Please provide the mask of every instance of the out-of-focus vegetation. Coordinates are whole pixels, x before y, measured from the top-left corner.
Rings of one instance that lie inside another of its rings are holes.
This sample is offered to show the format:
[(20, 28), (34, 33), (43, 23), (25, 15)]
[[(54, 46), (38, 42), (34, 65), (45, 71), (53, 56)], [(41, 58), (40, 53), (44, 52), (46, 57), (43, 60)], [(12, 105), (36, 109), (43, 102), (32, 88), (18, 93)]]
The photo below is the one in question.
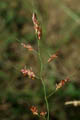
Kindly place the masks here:
[(50, 55), (56, 51), (59, 50), (61, 51), (61, 56), (57, 59), (49, 64), (46, 64), (46, 66), (43, 74), (44, 74), (45, 81), (46, 85), (47, 93), (48, 94), (55, 88), (56, 82), (58, 82), (66, 77), (70, 77), (70, 82), (61, 89), (49, 99), (50, 115), (50, 120), (80, 120), (80, 106), (75, 107), (71, 105), (67, 106), (64, 105), (64, 102), (71, 100), (80, 100), (80, 0), (42, 0), (44, 1), (38, 0), (0, 0), (0, 120), (33, 120), (33, 119), (37, 120), (38, 118), (32, 115), (30, 111), (30, 107), (33, 105), (37, 105), (42, 110), (46, 109), (43, 96), (43, 91), (41, 83), (41, 81), (28, 79), (27, 77), (23, 77), (20, 71), (26, 64), (27, 68), (32, 67), (34, 72), (37, 74), (39, 73), (39, 63), (36, 54), (29, 52), (21, 46), (20, 42), (29, 43), (37, 50), (37, 44), (32, 21), (32, 14), (34, 10), (38, 13), (39, 19), (41, 23), (43, 31), (43, 36), (41, 42), (43, 63), (47, 63), (47, 60), (49, 56)]

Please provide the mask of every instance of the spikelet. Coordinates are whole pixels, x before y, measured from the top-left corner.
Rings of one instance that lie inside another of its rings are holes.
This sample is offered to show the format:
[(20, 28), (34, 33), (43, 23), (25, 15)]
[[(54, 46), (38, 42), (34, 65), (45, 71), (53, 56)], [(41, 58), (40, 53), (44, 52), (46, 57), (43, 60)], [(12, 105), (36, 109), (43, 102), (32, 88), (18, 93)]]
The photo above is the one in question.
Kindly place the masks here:
[(37, 115), (41, 117), (43, 117), (48, 113), (46, 112), (42, 112), (44, 111), (39, 112), (37, 107), (36, 106), (32, 106), (30, 109), (33, 114), (33, 115)]
[(29, 69), (23, 68), (25, 69), (21, 69), (21, 73), (25, 76), (27, 76), (32, 79), (34, 79), (36, 77), (34, 73), (31, 69)]
[(27, 44), (22, 43), (20, 44), (25, 48), (29, 50), (27, 51), (33, 51), (34, 50), (32, 46), (29, 44), (25, 45)]
[(59, 53), (59, 51), (58, 51), (54, 54), (52, 54), (48, 60), (48, 63), (52, 61), (53, 60), (58, 57)]
[(66, 78), (66, 79), (60, 81), (60, 83), (56, 84), (56, 90), (57, 90), (64, 86), (67, 81), (68, 83), (69, 79), (70, 78)]
[(40, 116), (45, 116), (47, 113), (48, 112), (40, 112)]
[(65, 102), (65, 105), (71, 105), (71, 104), (75, 106), (75, 107), (80, 106), (80, 101), (76, 100), (72, 101), (69, 101)]
[(36, 14), (37, 13), (33, 13), (32, 18), (32, 19), (34, 26), (35, 33), (37, 34), (39, 41), (41, 38), (42, 34), (42, 30), (37, 19)]
[(37, 107), (33, 106), (30, 108), (30, 109), (33, 114), (34, 115), (38, 115), (38, 111)]

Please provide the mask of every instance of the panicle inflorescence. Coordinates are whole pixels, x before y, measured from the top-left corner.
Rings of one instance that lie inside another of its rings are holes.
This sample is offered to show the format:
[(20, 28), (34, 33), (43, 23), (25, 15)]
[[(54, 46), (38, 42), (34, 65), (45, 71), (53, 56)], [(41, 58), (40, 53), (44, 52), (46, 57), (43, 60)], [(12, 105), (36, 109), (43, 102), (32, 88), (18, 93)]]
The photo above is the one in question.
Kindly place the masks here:
[[(39, 112), (38, 108), (36, 106), (32, 106), (30, 109), (34, 116), (35, 115), (36, 115), (40, 117), (44, 117), (45, 118), (46, 113), (48, 117), (48, 120), (49, 120), (49, 110), (48, 103), (46, 95), (45, 84), (43, 84), (44, 91), (45, 95), (45, 99), (47, 108), (47, 112), (43, 111)], [(34, 25), (35, 33), (36, 33), (39, 40), (41, 39), (42, 34), (42, 30), (39, 23), (35, 12), (34, 14), (33, 12), (32, 19)], [(33, 71), (31, 70), (33, 69), (29, 69), (23, 68), (22, 70), (21, 68), (21, 73), (25, 76), (27, 76), (32, 79), (37, 78)], [(67, 79), (62, 80), (57, 84), (56, 85), (56, 90), (54, 91), (56, 91), (60, 88), (64, 86), (66, 82), (67, 83), (69, 80), (69, 78), (65, 78)], [(50, 62), (59, 56), (59, 51), (55, 52), (57, 53), (51, 55), (48, 60), (48, 64)], [(28, 51), (35, 51), (31, 45), (29, 44), (26, 45), (25, 43), (21, 43), (21, 44), (23, 47), (28, 49)], [(53, 92), (49, 95), (49, 96), (53, 95)], [(42, 76), (41, 79), (42, 81)]]

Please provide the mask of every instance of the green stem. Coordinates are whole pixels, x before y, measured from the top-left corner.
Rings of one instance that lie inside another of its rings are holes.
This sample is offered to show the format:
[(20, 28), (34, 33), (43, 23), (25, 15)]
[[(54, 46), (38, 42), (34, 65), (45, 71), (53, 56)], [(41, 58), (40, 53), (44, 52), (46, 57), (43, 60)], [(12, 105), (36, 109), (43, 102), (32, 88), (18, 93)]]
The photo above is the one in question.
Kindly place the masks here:
[(48, 115), (47, 120), (49, 120), (49, 106), (46, 93), (46, 89), (44, 81), (42, 77), (42, 73), (43, 67), (41, 56), (40, 49), (40, 40), (38, 40), (38, 54), (40, 62), (40, 78), (43, 86), (44, 92), (44, 96), (46, 104), (47, 110)]

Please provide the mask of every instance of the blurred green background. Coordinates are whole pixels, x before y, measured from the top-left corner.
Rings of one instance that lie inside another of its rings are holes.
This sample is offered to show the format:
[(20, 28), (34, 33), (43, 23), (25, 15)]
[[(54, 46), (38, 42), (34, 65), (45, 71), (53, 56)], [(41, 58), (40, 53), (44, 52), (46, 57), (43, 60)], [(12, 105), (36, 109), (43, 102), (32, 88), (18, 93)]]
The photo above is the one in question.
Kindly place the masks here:
[[(47, 95), (55, 88), (56, 83), (63, 79), (65, 79), (67, 76), (70, 77), (70, 82), (67, 84), (49, 99), (50, 116), (50, 120), (80, 120), (80, 106), (75, 107), (72, 105), (65, 106), (63, 102), (75, 100), (80, 100), (80, 0), (42, 0), (44, 1), (38, 0), (0, 0), (0, 120), (35, 120), (39, 119), (31, 114), (30, 107), (35, 104), (41, 110), (47, 110), (44, 101), (44, 97), (42, 85), (40, 80), (35, 79), (35, 80), (28, 79), (27, 77), (23, 77), (20, 71), (26, 64), (27, 69), (28, 68), (32, 67), (33, 70), (38, 76), (39, 72), (39, 64), (37, 56), (35, 53), (29, 52), (20, 45), (21, 42), (28, 43), (33, 46), (36, 51), (37, 49), (37, 40), (35, 36), (32, 20), (32, 15), (33, 11), (36, 11), (43, 30), (43, 36), (41, 40), (41, 48), (42, 52), (43, 64), (45, 65), (43, 73), (44, 80), (46, 85)], [(56, 52), (58, 50), (62, 51), (60, 57), (47, 65), (47, 62), (48, 59), (51, 54)]]

